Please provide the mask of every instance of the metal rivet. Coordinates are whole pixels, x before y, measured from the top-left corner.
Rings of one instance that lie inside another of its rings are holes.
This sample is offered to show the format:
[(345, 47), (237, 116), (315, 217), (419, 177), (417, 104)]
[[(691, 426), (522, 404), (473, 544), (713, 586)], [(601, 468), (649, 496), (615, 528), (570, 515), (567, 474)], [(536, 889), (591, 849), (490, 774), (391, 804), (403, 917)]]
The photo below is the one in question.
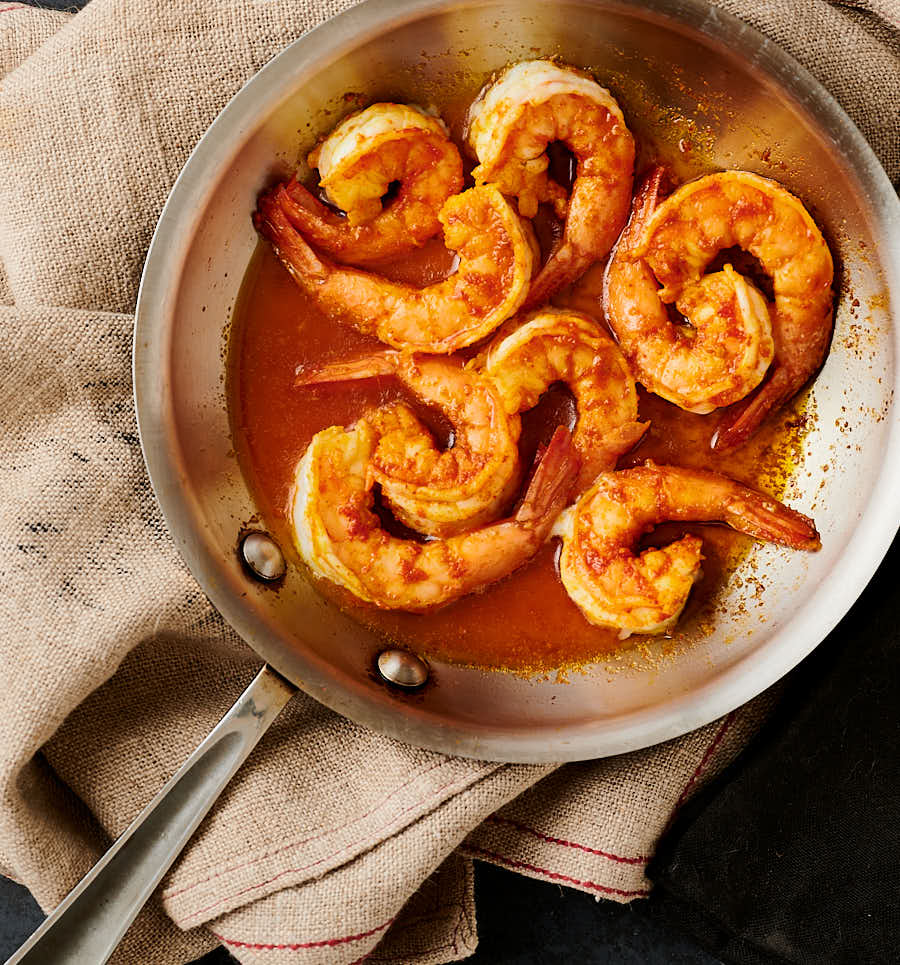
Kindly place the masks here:
[(429, 668), (426, 662), (415, 654), (408, 651), (397, 649), (391, 649), (380, 653), (377, 659), (377, 667), (383, 678), (393, 684), (410, 689), (420, 687), (427, 681), (429, 674)]
[(244, 537), (241, 546), (241, 551), (243, 559), (254, 575), (265, 581), (274, 581), (280, 579), (286, 571), (286, 565), (284, 557), (278, 545), (267, 534), (260, 532), (251, 532)]

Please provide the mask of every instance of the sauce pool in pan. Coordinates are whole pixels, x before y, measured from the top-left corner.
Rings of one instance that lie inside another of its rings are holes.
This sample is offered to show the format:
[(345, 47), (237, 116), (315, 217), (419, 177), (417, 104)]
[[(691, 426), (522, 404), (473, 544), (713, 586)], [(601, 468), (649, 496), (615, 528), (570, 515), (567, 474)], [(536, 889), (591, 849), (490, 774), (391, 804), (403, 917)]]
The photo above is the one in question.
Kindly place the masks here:
[[(314, 434), (329, 425), (349, 426), (368, 408), (404, 398), (440, 438), (449, 431), (392, 380), (382, 379), (330, 385), (295, 387), (297, 369), (362, 354), (381, 344), (327, 318), (309, 303), (267, 245), (261, 243), (248, 269), (233, 320), (228, 359), (228, 397), (233, 439), (239, 463), (264, 521), (297, 566), (303, 566), (293, 547), (287, 511), (294, 469)], [(553, 540), (532, 561), (501, 582), (425, 615), (383, 610), (364, 604), (328, 581), (316, 580), (320, 592), (389, 642), (460, 664), (533, 672), (576, 666), (629, 646), (641, 638), (622, 641), (616, 632), (591, 626), (568, 597), (555, 570), (558, 541)], [(718, 416), (695, 416), (641, 391), (640, 418), (652, 424), (641, 445), (620, 460), (619, 469), (647, 460), (716, 470), (781, 497), (803, 428), (802, 401), (777, 414), (747, 445), (731, 453), (714, 453), (708, 447)], [(723, 526), (665, 524), (650, 535), (644, 545), (661, 545), (686, 532), (696, 532), (704, 541), (703, 575), (672, 635), (685, 638), (697, 632), (714, 607), (715, 596), (750, 544), (750, 539)], [(524, 465), (530, 465), (538, 445), (548, 440), (556, 424), (572, 424), (575, 409), (566, 391), (551, 388), (538, 407), (525, 415), (520, 445)], [(417, 252), (378, 269), (386, 276), (415, 285), (426, 285), (446, 275), (452, 265), (452, 256), (436, 238)], [(554, 300), (599, 317), (597, 298), (599, 272), (595, 269), (567, 296)]]

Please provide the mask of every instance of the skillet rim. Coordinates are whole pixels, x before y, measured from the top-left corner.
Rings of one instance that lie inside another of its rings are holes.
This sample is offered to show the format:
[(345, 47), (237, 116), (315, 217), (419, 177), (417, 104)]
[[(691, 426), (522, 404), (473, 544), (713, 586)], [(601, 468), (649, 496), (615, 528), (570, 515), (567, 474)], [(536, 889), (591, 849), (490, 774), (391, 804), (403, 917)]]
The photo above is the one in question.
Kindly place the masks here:
[[(224, 145), (235, 144), (260, 92), (278, 87), (286, 76), (338, 53), (343, 46), (374, 30), (393, 28), (430, 14), (462, 6), (492, 6), (491, 0), (365, 0), (296, 39), (255, 74), (224, 107), (189, 156), (170, 193), (150, 243), (137, 298), (132, 362), (135, 406), (142, 451), (153, 490), (179, 553), (215, 608), (259, 655), (310, 695), (343, 716), (405, 742), (458, 755), (508, 762), (541, 763), (590, 759), (639, 749), (683, 734), (723, 716), (772, 685), (813, 650), (839, 622), (860, 595), (887, 552), (900, 522), (900, 488), (890, 485), (900, 469), (900, 421), (892, 404), (890, 433), (878, 479), (864, 513), (835, 569), (844, 577), (837, 587), (825, 583), (767, 644), (703, 686), (651, 708), (624, 716), (613, 733), (584, 733), (585, 727), (542, 729), (535, 733), (509, 729), (481, 732), (464, 722), (453, 725), (404, 715), (402, 707), (341, 687), (323, 660), (294, 648), (289, 663), (303, 668), (300, 676), (289, 668), (285, 649), (248, 607), (242, 606), (217, 575), (218, 566), (195, 535), (177, 469), (166, 456), (167, 427), (164, 408), (159, 402), (166, 362), (159, 350), (163, 346), (176, 288), (167, 280), (179, 277), (209, 182), (203, 173), (220, 169)], [(765, 36), (732, 15), (698, 0), (642, 0), (631, 4), (615, 0), (575, 0), (580, 6), (631, 9), (638, 6), (727, 45), (778, 84), (790, 87), (795, 97), (830, 137), (832, 148), (854, 167), (877, 231), (892, 241), (884, 257), (900, 280), (900, 201), (868, 143), (835, 100), (807, 70)], [(894, 359), (900, 358), (900, 327), (893, 325)], [(900, 367), (895, 366), (895, 399), (900, 397)]]

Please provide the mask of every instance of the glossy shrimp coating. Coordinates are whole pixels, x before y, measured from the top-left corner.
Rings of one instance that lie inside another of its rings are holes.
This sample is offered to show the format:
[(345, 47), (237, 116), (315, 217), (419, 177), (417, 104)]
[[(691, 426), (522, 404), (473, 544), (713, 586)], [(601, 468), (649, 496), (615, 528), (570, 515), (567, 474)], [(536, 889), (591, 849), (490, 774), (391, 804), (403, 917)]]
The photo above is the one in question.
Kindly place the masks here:
[(555, 382), (563, 382), (568, 386), (575, 400), (577, 412), (572, 441), (582, 462), (575, 492), (585, 490), (600, 471), (612, 469), (621, 455), (631, 449), (645, 432), (649, 424), (638, 422), (638, 403), (634, 380), (619, 349), (589, 316), (571, 311), (544, 309), (531, 314), (509, 333), (501, 332), (484, 352), (471, 363), (495, 381), (508, 413), (521, 413), (535, 406), (543, 393)]
[[(463, 188), (462, 160), (442, 121), (413, 106), (391, 103), (377, 103), (345, 119), (308, 157), (309, 166), (319, 169), (320, 185), (329, 201), (344, 212), (343, 216), (330, 209), (294, 179), (285, 185), (284, 208), (289, 219), (311, 244), (336, 261), (356, 265), (367, 265), (414, 250), (441, 230), (439, 213), (444, 202)], [(395, 196), (384, 204), (383, 199), (392, 185), (398, 185)]]
[(457, 271), (445, 279), (421, 289), (387, 280), (379, 275), (338, 265), (317, 254), (288, 220), (285, 188), (278, 187), (260, 197), (254, 223), (307, 296), (325, 313), (396, 348), (447, 355), (488, 335), (519, 308), (527, 292), (535, 260), (533, 234), (495, 187), (483, 186), (452, 197), (443, 206), (439, 216), (444, 229), (444, 242), (460, 256)]
[(577, 469), (577, 460), (566, 429), (559, 429), (544, 454), (519, 509), (511, 518), (444, 540), (424, 542), (400, 539), (385, 532), (373, 510), (371, 462), (379, 434), (363, 419), (351, 431), (335, 426), (316, 434), (297, 468), (291, 501), (293, 533), (300, 554), (315, 574), (345, 587), (358, 598), (383, 608), (417, 611), (439, 606), (503, 578), (528, 560), (547, 539), (554, 520), (564, 505)]
[(665, 521), (719, 521), (760, 540), (775, 542), (795, 549), (816, 550), (821, 545), (813, 521), (772, 498), (715, 473), (648, 463), (629, 470), (601, 474), (579, 501), (562, 514), (553, 531), (564, 539), (559, 572), (567, 592), (591, 624), (620, 630), (620, 635), (662, 633), (675, 623), (700, 572), (702, 539), (690, 534), (663, 548), (634, 553), (636, 542), (656, 525)]
[[(772, 280), (775, 304), (769, 307), (774, 343), (774, 361), (764, 382), (752, 396), (736, 394), (730, 400), (713, 400), (717, 406), (742, 399), (721, 421), (715, 447), (724, 449), (746, 440), (769, 413), (791, 398), (822, 364), (830, 340), (833, 302), (833, 262), (823, 235), (801, 202), (774, 181), (747, 172), (729, 171), (704, 177), (682, 186), (649, 216), (638, 252), (663, 287), (657, 296), (664, 302), (680, 302), (704, 285), (703, 270), (720, 251), (737, 245), (755, 256)], [(614, 275), (610, 268), (610, 320), (620, 337), (615, 308)]]
[[(577, 278), (591, 263), (606, 256), (618, 236), (627, 217), (631, 197), (635, 145), (616, 100), (587, 73), (541, 60), (517, 64), (484, 89), (470, 108), (467, 136), (479, 163), (472, 173), (476, 183), (495, 183), (504, 194), (516, 196), (522, 216), (533, 217), (540, 202), (550, 202), (565, 222), (561, 242), (552, 252), (531, 285), (525, 308), (540, 305), (559, 289)], [(570, 194), (549, 176), (547, 146), (560, 141), (570, 149), (578, 165)]]
[[(638, 193), (632, 218), (617, 246), (607, 274), (606, 289), (607, 317), (637, 377), (650, 391), (688, 411), (705, 414), (744, 398), (761, 382), (775, 355), (769, 305), (757, 288), (727, 264), (722, 271), (698, 276), (677, 290), (660, 290), (644, 249), (652, 215), (657, 208), (662, 171), (657, 168)], [(689, 324), (677, 324), (670, 321), (665, 304), (672, 299)], [(677, 191), (667, 204), (679, 200)]]
[(404, 404), (387, 405), (365, 415), (378, 438), (369, 463), (375, 480), (381, 485), (383, 498), (396, 517), (413, 530), (429, 535), (446, 537), (495, 519), (511, 498), (520, 479), (518, 447), (519, 421), (515, 414), (508, 414), (492, 381), (463, 366), (457, 359), (435, 356), (413, 356), (388, 350), (353, 361), (333, 364), (299, 375), (298, 384), (312, 384), (384, 376), (397, 376), (422, 402), (441, 411), (453, 428), (453, 446), (442, 450), (414, 412)]

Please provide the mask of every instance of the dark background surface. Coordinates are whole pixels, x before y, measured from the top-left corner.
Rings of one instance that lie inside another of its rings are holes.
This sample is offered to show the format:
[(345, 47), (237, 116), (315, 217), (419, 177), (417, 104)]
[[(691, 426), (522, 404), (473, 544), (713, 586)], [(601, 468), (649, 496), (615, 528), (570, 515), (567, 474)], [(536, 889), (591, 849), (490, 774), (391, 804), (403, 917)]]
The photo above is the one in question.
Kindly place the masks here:
[[(582, 965), (719, 965), (720, 960), (702, 951), (694, 941), (662, 923), (653, 898), (622, 905), (556, 885), (526, 878), (476, 861), (476, 898), (479, 940), (478, 952), (466, 961), (468, 965), (550, 965), (554, 963), (578, 963)], [(43, 915), (26, 889), (0, 877), (0, 960), (5, 960), (38, 925)], [(222, 948), (199, 960), (205, 965), (224, 965), (236, 961)]]

